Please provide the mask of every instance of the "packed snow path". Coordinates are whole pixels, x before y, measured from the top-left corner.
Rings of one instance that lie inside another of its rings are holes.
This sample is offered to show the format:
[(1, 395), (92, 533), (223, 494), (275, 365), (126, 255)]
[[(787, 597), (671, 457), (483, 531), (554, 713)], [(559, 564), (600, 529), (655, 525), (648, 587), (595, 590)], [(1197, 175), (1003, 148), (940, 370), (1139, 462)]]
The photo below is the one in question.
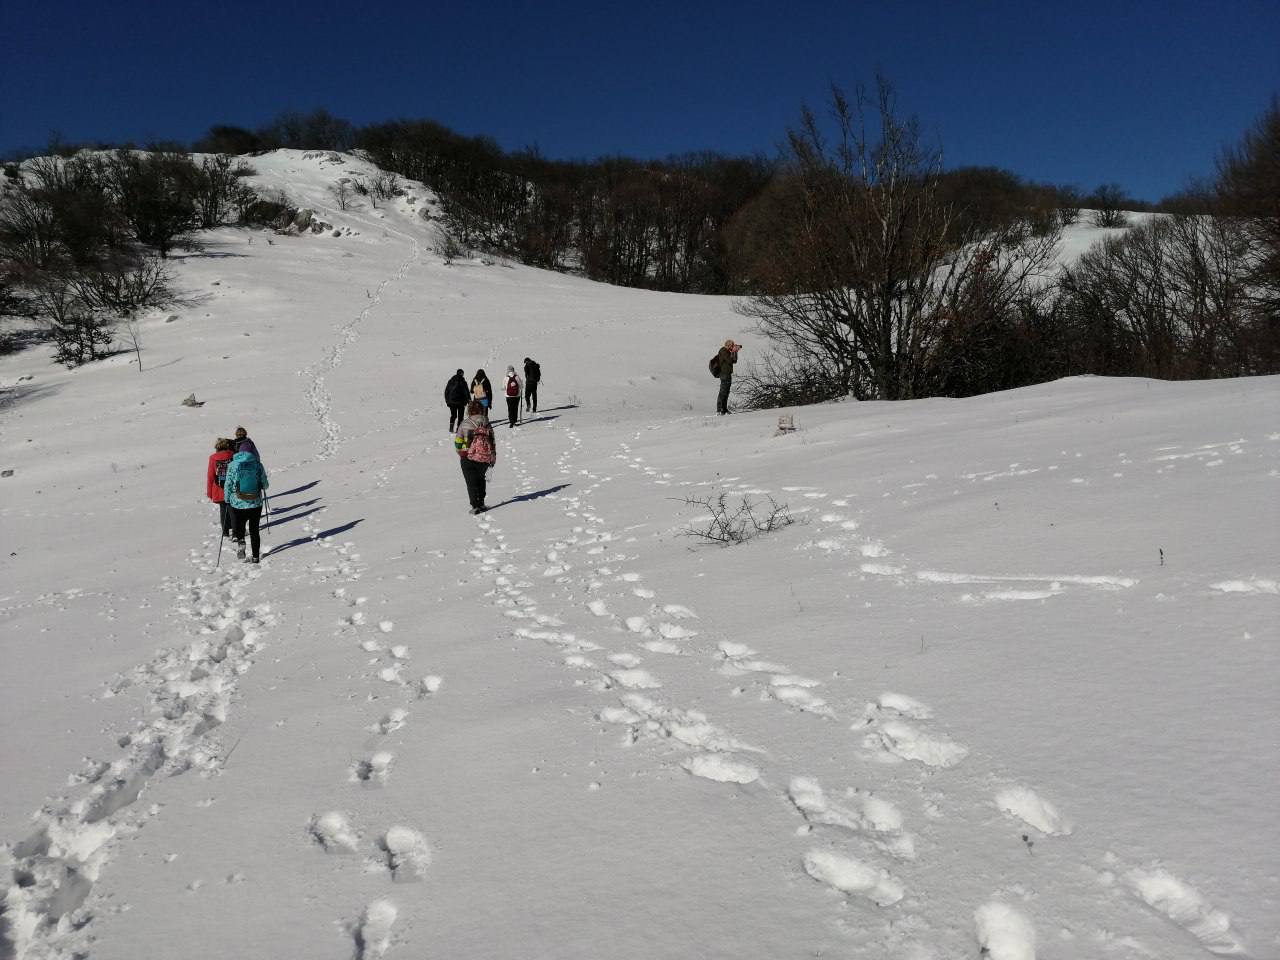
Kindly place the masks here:
[[(180, 950), (187, 957), (608, 956), (842, 956), (936, 960), (955, 958), (1277, 956), (1274, 697), (1279, 413), (1276, 380), (1174, 385), (1080, 379), (976, 400), (800, 409), (798, 434), (775, 436), (771, 414), (705, 418), (716, 385), (701, 372), (703, 343), (739, 329), (725, 302), (619, 291), (499, 264), (442, 264), (405, 199), (349, 218), (356, 236), (282, 239), (249, 257), (186, 262), (185, 277), (218, 281), (213, 332), (188, 319), (152, 331), (157, 370), (92, 367), (7, 416), (4, 525), (14, 538), (3, 605), (8, 673), (3, 720), (24, 742), (5, 754), (5, 940), (15, 957), (135, 958)], [(502, 425), (487, 515), (469, 517), (439, 393), (455, 366), (500, 371), (529, 353), (546, 370), (541, 412), (513, 431)], [(210, 438), (245, 419), (272, 472), (273, 511), (261, 569), (240, 567), (208, 532), (213, 511), (193, 494)], [(782, 502), (800, 523), (736, 548), (712, 548), (682, 534), (708, 522), (683, 501), (718, 494)], [(321, 207), (332, 160), (292, 157), (290, 173)], [(114, 487), (88, 500), (78, 487), (102, 480), (102, 425), (119, 426)], [(193, 377), (216, 399), (196, 413), (169, 403)], [(258, 313), (242, 346), (236, 318)]]

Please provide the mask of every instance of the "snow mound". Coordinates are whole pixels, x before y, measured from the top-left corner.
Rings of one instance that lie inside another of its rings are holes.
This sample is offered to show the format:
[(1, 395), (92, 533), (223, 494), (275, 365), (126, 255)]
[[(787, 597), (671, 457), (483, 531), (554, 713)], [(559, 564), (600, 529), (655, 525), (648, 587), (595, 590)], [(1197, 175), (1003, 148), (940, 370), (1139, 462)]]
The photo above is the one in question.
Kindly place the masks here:
[(358, 844), (358, 837), (351, 828), (344, 813), (335, 810), (312, 817), (308, 829), (313, 839), (329, 853), (340, 852), (353, 852)]
[(906, 895), (903, 886), (883, 869), (876, 868), (856, 859), (821, 850), (813, 850), (806, 853), (803, 863), (805, 871), (814, 879), (843, 893), (859, 895), (881, 906), (891, 905), (900, 901)]
[(756, 781), (759, 777), (759, 770), (750, 764), (732, 760), (718, 754), (702, 754), (685, 759), (681, 765), (685, 770), (695, 776), (719, 782), (745, 784)]
[(1229, 914), (1210, 905), (1198, 890), (1161, 868), (1150, 870), (1132, 870), (1126, 878), (1131, 888), (1143, 902), (1189, 932), (1211, 953), (1221, 956), (1240, 956), (1248, 954), (1245, 948), (1232, 932), (1232, 919)]
[(367, 906), (355, 931), (356, 953), (356, 960), (381, 960), (390, 946), (391, 932), (397, 917), (397, 909), (393, 903), (386, 899), (379, 899), (372, 902)]
[(1000, 791), (996, 796), (996, 804), (1001, 810), (1011, 814), (1042, 833), (1050, 836), (1061, 835), (1069, 835), (1073, 829), (1071, 822), (1064, 818), (1052, 803), (1039, 796), (1036, 792), (1027, 787), (1017, 786)]
[(983, 954), (991, 960), (1036, 960), (1036, 940), (1034, 928), (1028, 919), (1012, 907), (1002, 902), (992, 901), (980, 906), (975, 913), (977, 938)]
[(397, 881), (419, 879), (424, 875), (431, 861), (431, 852), (428, 842), (419, 832), (407, 826), (397, 825), (387, 830), (382, 839), (381, 846), (387, 856), (387, 861), (393, 877)]

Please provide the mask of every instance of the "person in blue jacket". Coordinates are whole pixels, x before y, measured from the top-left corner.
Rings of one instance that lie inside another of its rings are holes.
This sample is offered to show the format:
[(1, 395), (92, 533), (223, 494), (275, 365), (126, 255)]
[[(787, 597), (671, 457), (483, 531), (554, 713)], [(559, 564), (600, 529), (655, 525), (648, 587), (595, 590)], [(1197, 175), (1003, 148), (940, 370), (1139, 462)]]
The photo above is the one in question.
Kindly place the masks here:
[(241, 448), (233, 457), (227, 470), (224, 485), (225, 502), (229, 504), (232, 513), (234, 537), (237, 543), (237, 559), (246, 560), (245, 539), (246, 524), (249, 532), (252, 556), (249, 562), (256, 564), (260, 562), (260, 523), (265, 493), (269, 486), (267, 474), (256, 453)]

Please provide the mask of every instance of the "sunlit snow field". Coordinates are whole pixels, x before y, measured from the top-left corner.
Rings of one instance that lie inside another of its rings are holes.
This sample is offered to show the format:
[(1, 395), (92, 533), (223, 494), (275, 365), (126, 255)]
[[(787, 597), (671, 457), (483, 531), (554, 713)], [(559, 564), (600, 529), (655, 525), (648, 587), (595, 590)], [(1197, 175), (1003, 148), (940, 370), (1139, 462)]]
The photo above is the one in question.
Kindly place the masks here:
[[(1129, 958), (1280, 957), (1280, 656), (1280, 377), (1184, 383), (1078, 378), (967, 400), (834, 404), (790, 410), (798, 430), (780, 435), (777, 410), (716, 418), (707, 359), (727, 336), (744, 342), (743, 364), (764, 350), (730, 300), (619, 289), (507, 263), (441, 259), (432, 196), (420, 186), (378, 209), (337, 210), (326, 189), (363, 162), (284, 150), (252, 161), (259, 183), (316, 210), (332, 229), (292, 238), (225, 229), (173, 263), (186, 304), (143, 321), (143, 372), (128, 354), (67, 373), (41, 347), (0, 359), (0, 532), (0, 819), (5, 957), (46, 958), (732, 958)], [(501, 423), (487, 515), (471, 517), (441, 394), (454, 369), (499, 375), (529, 355), (542, 364), (541, 410), (514, 431)], [(272, 513), (259, 569), (219, 552), (215, 508), (203, 499), (206, 456), (239, 423), (249, 428), (271, 477)], [(729, 548), (703, 542), (707, 499), (783, 504), (794, 524)], [(1078, 225), (1063, 242), (1067, 257), (1102, 232)]]

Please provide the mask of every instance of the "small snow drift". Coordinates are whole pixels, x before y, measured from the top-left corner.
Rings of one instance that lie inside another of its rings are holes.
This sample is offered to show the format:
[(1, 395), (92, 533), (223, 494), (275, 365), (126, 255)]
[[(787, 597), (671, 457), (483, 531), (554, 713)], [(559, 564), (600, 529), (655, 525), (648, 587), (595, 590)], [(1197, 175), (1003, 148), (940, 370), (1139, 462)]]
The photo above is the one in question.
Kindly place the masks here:
[(999, 901), (991, 901), (979, 907), (975, 914), (977, 938), (983, 954), (991, 960), (1036, 960), (1036, 940), (1034, 927), (1028, 919), (1012, 907)]
[(339, 811), (331, 811), (313, 817), (308, 826), (308, 831), (314, 841), (321, 845), (326, 853), (345, 852), (354, 852), (358, 845), (358, 837), (349, 825), (346, 815)]
[(893, 905), (903, 899), (905, 891), (902, 885), (884, 870), (876, 868), (859, 860), (823, 850), (813, 850), (806, 853), (803, 863), (805, 871), (813, 878), (843, 893), (859, 895), (881, 906)]
[(377, 899), (368, 905), (354, 931), (354, 936), (356, 947), (356, 960), (381, 960), (390, 946), (391, 933), (398, 914), (397, 909), (391, 901), (386, 899)]
[(1055, 806), (1027, 787), (1017, 786), (1000, 791), (995, 798), (997, 806), (1002, 810), (1016, 817), (1046, 835), (1069, 835), (1073, 829), (1071, 822), (1061, 815)]
[(695, 776), (720, 782), (744, 784), (756, 781), (759, 777), (759, 771), (756, 767), (715, 754), (701, 754), (685, 759), (681, 765), (686, 771)]
[(387, 830), (382, 839), (380, 844), (387, 857), (387, 863), (395, 880), (400, 881), (420, 879), (425, 873), (431, 862), (431, 852), (428, 842), (419, 832), (407, 826), (397, 825)]
[(1189, 932), (1211, 953), (1221, 956), (1242, 956), (1247, 954), (1245, 947), (1232, 931), (1232, 919), (1229, 914), (1210, 905), (1198, 890), (1163, 869), (1158, 868), (1150, 870), (1133, 870), (1126, 878), (1134, 893), (1146, 904)]

